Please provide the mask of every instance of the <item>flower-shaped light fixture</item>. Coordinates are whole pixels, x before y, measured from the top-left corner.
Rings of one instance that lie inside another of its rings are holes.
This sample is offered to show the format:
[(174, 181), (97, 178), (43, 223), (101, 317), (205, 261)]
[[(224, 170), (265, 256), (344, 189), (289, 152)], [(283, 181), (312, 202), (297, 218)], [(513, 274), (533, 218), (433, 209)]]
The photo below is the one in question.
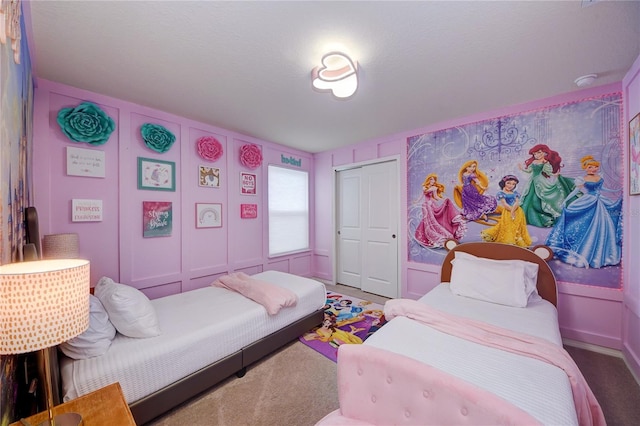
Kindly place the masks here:
[(332, 52), (323, 56), (321, 61), (322, 65), (315, 67), (312, 71), (312, 85), (315, 90), (323, 92), (331, 92), (335, 98), (346, 99), (354, 95), (358, 87), (357, 62), (354, 62), (350, 57), (343, 53), (339, 52)]

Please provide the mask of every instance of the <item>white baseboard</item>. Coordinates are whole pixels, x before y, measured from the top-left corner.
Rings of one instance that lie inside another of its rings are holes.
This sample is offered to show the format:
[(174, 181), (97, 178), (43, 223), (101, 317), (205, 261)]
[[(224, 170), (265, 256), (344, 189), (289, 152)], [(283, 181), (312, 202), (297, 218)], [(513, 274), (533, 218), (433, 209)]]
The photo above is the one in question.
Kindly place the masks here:
[(640, 385), (640, 378), (636, 375), (634, 371), (630, 366), (625, 356), (621, 351), (592, 344), (580, 342), (575, 340), (569, 339), (563, 339), (563, 344), (599, 353), (616, 357), (621, 358), (624, 362), (627, 368), (638, 384)]
[(575, 340), (563, 338), (563, 345), (571, 346), (595, 352), (624, 359), (624, 357), (621, 351), (597, 345), (581, 342)]

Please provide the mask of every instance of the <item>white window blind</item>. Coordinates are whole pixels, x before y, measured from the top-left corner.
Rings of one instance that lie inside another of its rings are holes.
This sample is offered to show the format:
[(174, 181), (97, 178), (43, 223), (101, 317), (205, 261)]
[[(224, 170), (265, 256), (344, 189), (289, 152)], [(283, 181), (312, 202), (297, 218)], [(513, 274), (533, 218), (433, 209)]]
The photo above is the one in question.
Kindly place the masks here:
[(268, 209), (269, 231), (269, 253), (270, 257), (292, 252), (309, 249), (309, 181), (308, 172), (269, 165), (268, 170)]

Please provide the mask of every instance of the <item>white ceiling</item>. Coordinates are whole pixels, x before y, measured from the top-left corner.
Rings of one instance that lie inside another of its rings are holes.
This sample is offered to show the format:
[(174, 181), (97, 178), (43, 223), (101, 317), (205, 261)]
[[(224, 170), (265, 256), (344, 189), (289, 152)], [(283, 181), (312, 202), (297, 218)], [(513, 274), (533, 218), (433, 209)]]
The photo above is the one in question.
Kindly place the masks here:
[[(320, 152), (355, 143), (416, 129), (447, 120), (577, 90), (574, 80), (583, 74), (598, 73), (595, 86), (620, 81), (640, 53), (640, 1), (599, 1), (584, 8), (583, 1), (311, 1), (77, 1), (33, 0), (25, 3), (27, 23), (30, 15), (32, 30), (29, 40), (35, 76), (140, 104), (258, 138), (312, 152)], [(319, 64), (323, 53), (340, 46), (359, 63), (360, 87), (353, 98), (339, 101), (328, 94), (312, 91), (310, 70)]]

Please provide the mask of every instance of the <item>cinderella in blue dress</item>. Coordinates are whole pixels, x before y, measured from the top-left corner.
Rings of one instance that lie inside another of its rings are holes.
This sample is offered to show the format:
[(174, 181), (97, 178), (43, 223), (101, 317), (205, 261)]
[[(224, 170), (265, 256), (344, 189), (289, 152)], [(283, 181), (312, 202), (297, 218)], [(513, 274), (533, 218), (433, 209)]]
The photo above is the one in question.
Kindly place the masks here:
[(622, 222), (621, 212), (622, 206), (622, 196), (614, 201), (601, 195), (601, 191), (617, 192), (603, 188), (604, 179), (600, 178), (596, 181), (586, 181), (566, 198), (570, 199), (578, 190), (584, 194), (564, 208), (547, 238), (546, 244), (553, 249), (555, 256), (563, 262), (576, 267), (591, 268), (599, 268), (619, 264), (621, 260)]

